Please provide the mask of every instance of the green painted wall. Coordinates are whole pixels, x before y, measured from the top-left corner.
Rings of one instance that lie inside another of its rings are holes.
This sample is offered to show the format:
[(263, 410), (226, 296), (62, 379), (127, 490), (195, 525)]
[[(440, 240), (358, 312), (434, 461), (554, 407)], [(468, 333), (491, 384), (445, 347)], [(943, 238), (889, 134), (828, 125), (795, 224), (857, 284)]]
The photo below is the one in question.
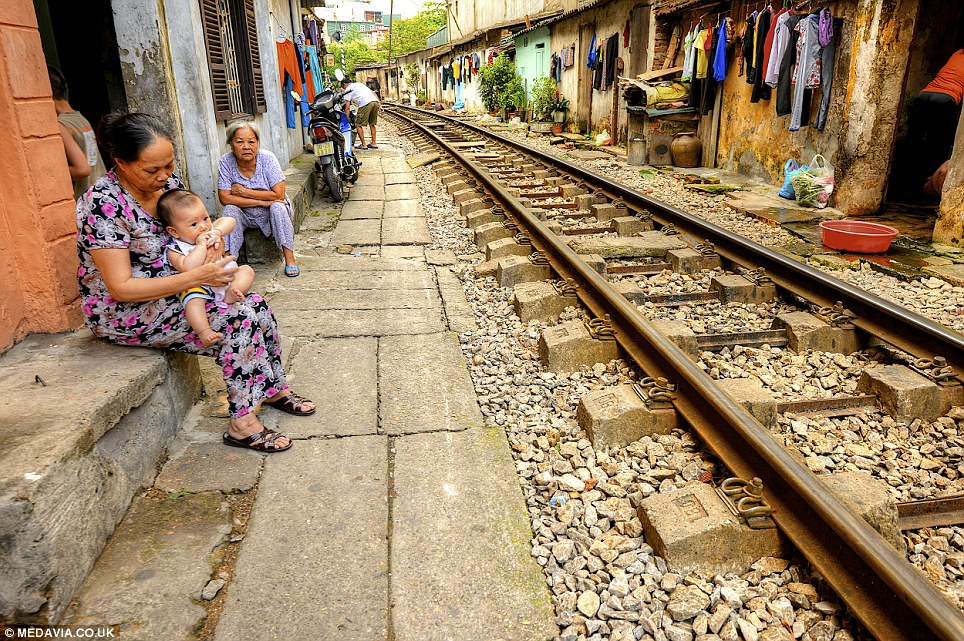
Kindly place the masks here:
[(535, 30), (519, 36), (515, 37), (516, 53), (515, 61), (517, 73), (522, 77), (528, 93), (531, 100), (531, 90), (536, 79), (542, 76), (549, 77), (551, 51), (550, 46), (550, 31), (548, 27), (542, 27)]

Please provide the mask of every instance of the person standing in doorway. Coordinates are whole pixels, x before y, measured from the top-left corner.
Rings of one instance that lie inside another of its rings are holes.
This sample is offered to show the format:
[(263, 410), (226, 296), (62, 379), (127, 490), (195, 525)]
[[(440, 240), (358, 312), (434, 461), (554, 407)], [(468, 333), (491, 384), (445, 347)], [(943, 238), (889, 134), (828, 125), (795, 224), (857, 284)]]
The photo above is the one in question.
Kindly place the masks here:
[(381, 110), (381, 104), (374, 92), (363, 84), (359, 82), (352, 82), (346, 78), (341, 82), (344, 90), (343, 97), (345, 101), (345, 112), (348, 113), (352, 102), (356, 104), (358, 108), (356, 116), (356, 131), (360, 143), (354, 147), (363, 150), (366, 146), (363, 127), (368, 126), (371, 134), (371, 144), (366, 145), (368, 149), (377, 149), (376, 128), (378, 114)]
[(921, 146), (919, 164), (925, 175), (929, 175), (950, 157), (960, 116), (962, 99), (964, 95), (964, 47), (954, 52), (932, 81), (922, 90), (915, 101), (911, 135), (916, 144)]
[(68, 156), (69, 167), (74, 188), (74, 200), (79, 199), (93, 183), (106, 173), (106, 169), (100, 156), (94, 132), (88, 120), (70, 105), (66, 81), (62, 73), (56, 67), (48, 66), (48, 73), (56, 112), (62, 135), (65, 139), (65, 145), (69, 145), (67, 140), (68, 136), (77, 144), (84, 157), (78, 164), (71, 163)]

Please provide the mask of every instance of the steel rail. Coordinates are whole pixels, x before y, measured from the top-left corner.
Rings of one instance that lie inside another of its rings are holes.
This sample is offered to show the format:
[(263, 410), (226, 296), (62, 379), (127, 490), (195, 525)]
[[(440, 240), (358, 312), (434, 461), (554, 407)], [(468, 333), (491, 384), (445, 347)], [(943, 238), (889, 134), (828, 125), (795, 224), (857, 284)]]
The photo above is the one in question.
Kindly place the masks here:
[(731, 262), (752, 270), (763, 267), (770, 278), (778, 287), (822, 307), (831, 307), (839, 301), (858, 316), (851, 322), (859, 329), (919, 358), (945, 357), (960, 379), (964, 380), (964, 335), (954, 331), (886, 300), (848, 284), (798, 261), (700, 218), (584, 168), (461, 120), (432, 114), (410, 107), (404, 107), (435, 118), (441, 118), (493, 139), (600, 189), (609, 198), (622, 200), (632, 209), (649, 211), (660, 224), (673, 224), (679, 230), (699, 239), (709, 239), (719, 254)]
[(621, 347), (649, 376), (664, 376), (680, 387), (673, 407), (729, 469), (743, 478), (761, 477), (766, 499), (774, 508), (773, 518), (779, 528), (828, 582), (868, 630), (880, 641), (964, 640), (964, 616), (928, 580), (893, 549), (881, 535), (845, 505), (783, 448), (761, 424), (727, 395), (671, 341), (663, 336), (631, 303), (585, 263), (574, 252), (480, 166), (423, 124), (397, 114), (420, 129), (422, 133), (458, 160), (503, 207), (529, 231), (534, 247), (547, 255), (562, 278), (577, 278), (579, 299), (599, 318), (609, 313)]

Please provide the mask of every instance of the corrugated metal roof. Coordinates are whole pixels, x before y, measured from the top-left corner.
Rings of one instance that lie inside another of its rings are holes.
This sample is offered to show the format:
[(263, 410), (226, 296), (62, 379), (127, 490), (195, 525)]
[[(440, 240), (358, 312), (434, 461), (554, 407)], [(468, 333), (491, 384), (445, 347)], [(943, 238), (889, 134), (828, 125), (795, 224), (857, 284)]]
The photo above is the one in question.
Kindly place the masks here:
[(656, 0), (653, 5), (653, 10), (656, 15), (665, 15), (675, 13), (697, 7), (709, 7), (717, 5), (726, 4), (725, 0)]

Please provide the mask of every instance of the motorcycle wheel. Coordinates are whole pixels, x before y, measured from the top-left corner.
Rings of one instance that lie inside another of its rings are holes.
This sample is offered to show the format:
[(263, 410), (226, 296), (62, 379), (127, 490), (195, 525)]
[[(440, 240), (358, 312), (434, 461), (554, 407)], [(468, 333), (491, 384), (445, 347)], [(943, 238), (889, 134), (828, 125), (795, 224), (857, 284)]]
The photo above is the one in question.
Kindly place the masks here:
[(333, 202), (341, 202), (344, 198), (342, 178), (332, 162), (322, 165), (322, 174), (325, 182), (329, 189)]

